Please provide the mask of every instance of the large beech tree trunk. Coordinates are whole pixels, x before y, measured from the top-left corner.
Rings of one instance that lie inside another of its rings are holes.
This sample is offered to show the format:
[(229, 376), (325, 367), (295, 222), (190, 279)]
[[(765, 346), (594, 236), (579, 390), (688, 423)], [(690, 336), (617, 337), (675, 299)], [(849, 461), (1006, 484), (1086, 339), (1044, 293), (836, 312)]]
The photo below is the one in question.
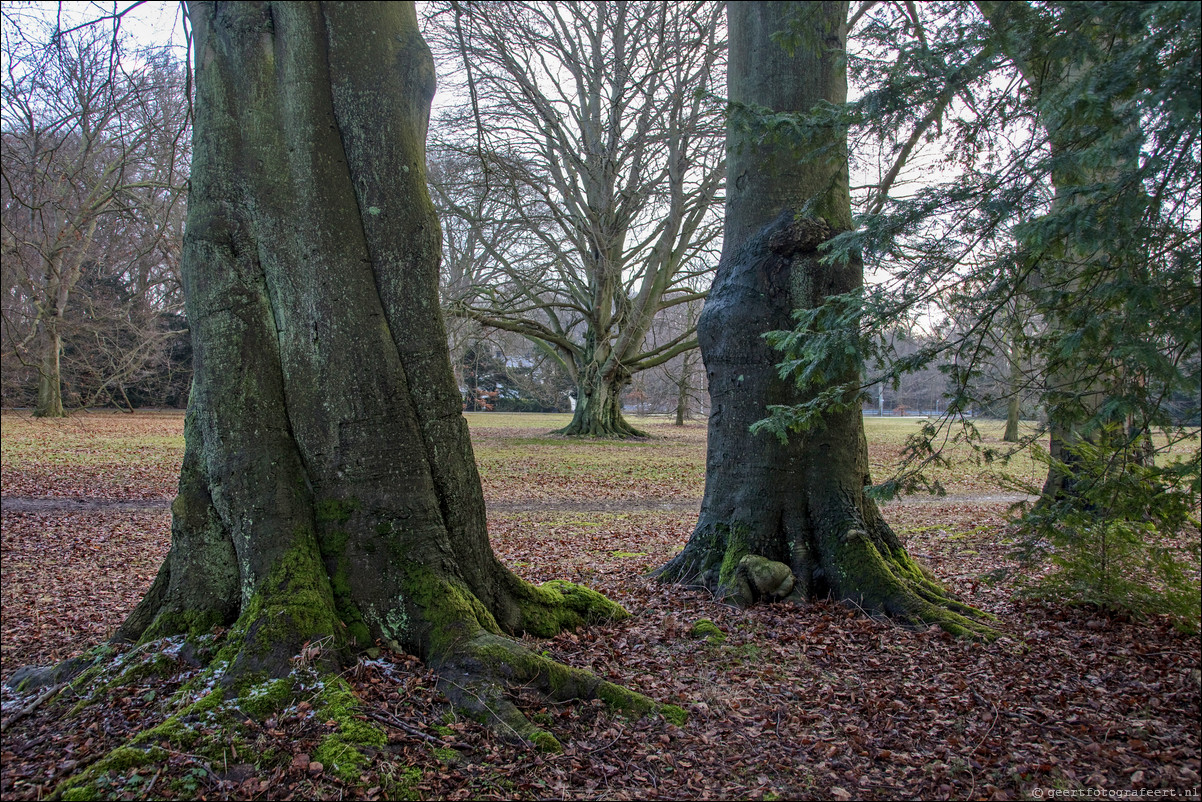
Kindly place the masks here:
[[(548, 683), (556, 665), (526, 652), (501, 633), (552, 634), (565, 626), (626, 614), (593, 591), (562, 583), (534, 588), (499, 564), (487, 540), (482, 492), (451, 366), (436, 291), (441, 232), (425, 187), (425, 137), (435, 72), (411, 3), (190, 3), (196, 53), (194, 146), (183, 274), (196, 363), (179, 494), (173, 505), (172, 548), (153, 586), (117, 635), (138, 640), (231, 625), (231, 674), (285, 675), (304, 644), (324, 644), (323, 659), (334, 665), (375, 641), (422, 656), (455, 680), (447, 686), (504, 714), (503, 700), (466, 690), (480, 676)], [(560, 667), (555, 693), (568, 696), (599, 692), (598, 679)]]
[[(791, 436), (784, 445), (771, 435), (752, 435), (748, 428), (774, 404), (794, 404), (803, 400), (792, 381), (779, 379), (776, 366), (781, 356), (762, 339), (763, 332), (793, 328), (792, 311), (818, 305), (828, 296), (855, 291), (863, 281), (859, 260), (823, 265), (818, 249), (825, 240), (852, 227), (846, 163), (837, 132), (831, 132), (834, 155), (825, 159), (798, 159), (787, 144), (756, 146), (733, 126), (728, 131), (726, 234), (719, 270), (698, 327), (711, 396), (706, 486), (699, 522), (684, 551), (660, 570), (661, 578), (707, 589), (743, 605), (762, 599), (832, 597), (913, 621), (936, 621), (957, 632), (985, 631), (970, 618), (975, 612), (951, 599), (914, 564), (864, 491), (870, 476), (862, 418), (858, 411), (828, 414), (820, 431)], [(730, 44), (729, 97), (733, 102), (758, 105), (779, 112), (805, 112), (821, 101), (845, 103), (846, 3), (742, 2), (728, 5)], [(799, 47), (792, 56), (770, 39), (774, 33), (787, 30), (794, 19), (820, 34), (821, 48)]]

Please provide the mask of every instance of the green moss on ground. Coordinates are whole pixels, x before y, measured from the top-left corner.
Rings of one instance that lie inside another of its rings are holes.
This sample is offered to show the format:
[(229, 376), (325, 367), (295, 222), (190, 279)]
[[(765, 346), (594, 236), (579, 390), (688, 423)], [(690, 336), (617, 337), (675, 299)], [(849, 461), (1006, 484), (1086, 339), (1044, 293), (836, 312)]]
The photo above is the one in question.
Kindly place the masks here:
[(380, 771), (383, 798), (403, 802), (411, 800), (417, 800), (421, 798), (417, 788), (422, 776), (420, 770), (412, 767), (404, 767), (398, 771), (392, 766), (384, 766)]
[(708, 641), (717, 642), (725, 640), (726, 636), (724, 632), (712, 621), (708, 619), (700, 619), (691, 626), (689, 633), (690, 637), (697, 639), (704, 639)]
[(561, 753), (563, 750), (562, 744), (551, 733), (538, 729), (529, 735), (529, 740), (534, 744), (539, 751), (546, 753)]
[(675, 705), (662, 705), (659, 709), (660, 714), (666, 721), (677, 726), (683, 726), (686, 722), (689, 714), (682, 708)]
[[(237, 744), (241, 757), (267, 767), (287, 758), (269, 749), (256, 750), (247, 738), (247, 719), (264, 720), (290, 708), (302, 697), (309, 701), (318, 720), (332, 723), (332, 729), (315, 752), (314, 759), (323, 763), (330, 775), (348, 783), (355, 783), (370, 761), (369, 754), (387, 743), (386, 733), (358, 718), (359, 703), (348, 683), (337, 676), (319, 674), (315, 668), (298, 666), (286, 677), (272, 679), (264, 672), (245, 673), (229, 683), (222, 680), (229, 663), (216, 660), (172, 698), (176, 711), (161, 723), (142, 732), (60, 786), (56, 793), (68, 799), (118, 798), (141, 780), (127, 775), (141, 767), (164, 763), (174, 750), (185, 751), (214, 764), (224, 758), (229, 744)], [(96, 675), (106, 687), (131, 678), (144, 665), (158, 666), (154, 655), (107, 666), (114, 679), (105, 683), (106, 674)], [(397, 798), (410, 798), (401, 793), (416, 782), (402, 782), (403, 777), (396, 783)], [(178, 792), (189, 794), (186, 776)]]
[(296, 690), (293, 678), (286, 677), (249, 685), (238, 689), (236, 695), (238, 708), (249, 717), (256, 720), (263, 720), (291, 704), (296, 699)]
[(324, 688), (313, 701), (314, 708), (320, 718), (335, 721), (336, 730), (325, 737), (313, 754), (313, 760), (322, 763), (326, 770), (346, 783), (355, 783), (370, 761), (363, 750), (380, 748), (387, 744), (387, 735), (380, 729), (357, 718), (359, 703), (348, 683), (339, 677), (326, 679)]
[(461, 757), (458, 751), (452, 748), (446, 747), (433, 747), (431, 751), (435, 758), (442, 763), (449, 765), (455, 765), (461, 762)]
[(112, 798), (120, 783), (119, 778), (132, 769), (166, 761), (168, 754), (165, 750), (155, 747), (144, 749), (131, 746), (123, 746), (115, 749), (81, 773), (65, 781), (55, 791), (54, 795), (64, 800), (90, 800)]

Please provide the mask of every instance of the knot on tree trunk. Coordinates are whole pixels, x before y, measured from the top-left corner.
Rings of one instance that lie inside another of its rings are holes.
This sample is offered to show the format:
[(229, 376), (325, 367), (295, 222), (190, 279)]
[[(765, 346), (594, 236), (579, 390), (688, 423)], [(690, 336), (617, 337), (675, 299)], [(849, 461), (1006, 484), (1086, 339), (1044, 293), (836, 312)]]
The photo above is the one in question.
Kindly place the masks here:
[(786, 564), (758, 555), (745, 555), (740, 560), (735, 569), (732, 579), (732, 600), (740, 606), (748, 606), (760, 600), (774, 601), (783, 599), (791, 593), (795, 585), (795, 578), (791, 568)]
[(805, 218), (794, 218), (782, 226), (774, 226), (767, 243), (771, 251), (785, 258), (790, 258), (799, 253), (816, 252), (820, 245), (833, 237), (836, 232), (823, 218)]

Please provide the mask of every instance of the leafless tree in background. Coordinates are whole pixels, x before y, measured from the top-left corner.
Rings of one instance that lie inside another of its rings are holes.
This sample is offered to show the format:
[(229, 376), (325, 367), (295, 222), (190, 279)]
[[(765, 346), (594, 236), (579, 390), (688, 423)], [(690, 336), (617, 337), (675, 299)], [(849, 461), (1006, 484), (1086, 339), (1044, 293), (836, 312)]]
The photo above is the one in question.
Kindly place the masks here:
[(188, 165), (187, 103), (184, 70), (163, 51), (131, 51), (120, 36), (100, 24), (64, 31), (37, 17), (5, 7), (3, 37), (4, 68), (0, 83), (3, 117), (3, 164), (0, 176), (3, 265), (3, 349), (6, 403), (14, 401), (14, 380), (37, 381), (35, 416), (62, 417), (64, 364), (77, 379), (78, 403), (97, 402), (116, 394), (129, 405), (124, 386), (162, 357), (172, 336), (166, 321), (180, 309), (178, 262)]
[(457, 154), (461, 164), (432, 192), (451, 241), (472, 246), (449, 254), (443, 285), (448, 314), (526, 336), (563, 365), (578, 387), (575, 415), (565, 434), (624, 436), (638, 434), (622, 417), (619, 395), (635, 373), (663, 364), (697, 345), (691, 328), (647, 351), (647, 335), (659, 311), (702, 298), (717, 260), (724, 151), (721, 110), (712, 98), (725, 73), (725, 36), (720, 3), (493, 3), (482, 5), (431, 3), (426, 32), (436, 52), (459, 63), (463, 104), (443, 116), (432, 129), (442, 154)]

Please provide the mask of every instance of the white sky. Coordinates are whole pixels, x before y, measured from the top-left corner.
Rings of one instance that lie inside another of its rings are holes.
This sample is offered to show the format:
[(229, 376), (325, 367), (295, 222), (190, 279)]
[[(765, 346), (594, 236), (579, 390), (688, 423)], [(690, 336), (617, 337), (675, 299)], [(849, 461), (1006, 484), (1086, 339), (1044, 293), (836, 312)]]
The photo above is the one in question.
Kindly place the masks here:
[[(182, 17), (182, 2), (135, 2), (131, 0), (121, 0), (106, 2), (77, 0), (20, 2), (16, 0), (5, 0), (4, 28), (8, 28), (10, 20), (26, 17), (39, 17), (50, 25), (58, 21), (64, 29), (90, 21), (113, 17), (116, 13), (126, 12), (121, 20), (121, 30), (132, 38), (135, 45), (148, 47), (169, 45), (178, 49), (182, 58), (186, 46)], [(106, 19), (103, 24), (110, 30), (112, 23)]]

